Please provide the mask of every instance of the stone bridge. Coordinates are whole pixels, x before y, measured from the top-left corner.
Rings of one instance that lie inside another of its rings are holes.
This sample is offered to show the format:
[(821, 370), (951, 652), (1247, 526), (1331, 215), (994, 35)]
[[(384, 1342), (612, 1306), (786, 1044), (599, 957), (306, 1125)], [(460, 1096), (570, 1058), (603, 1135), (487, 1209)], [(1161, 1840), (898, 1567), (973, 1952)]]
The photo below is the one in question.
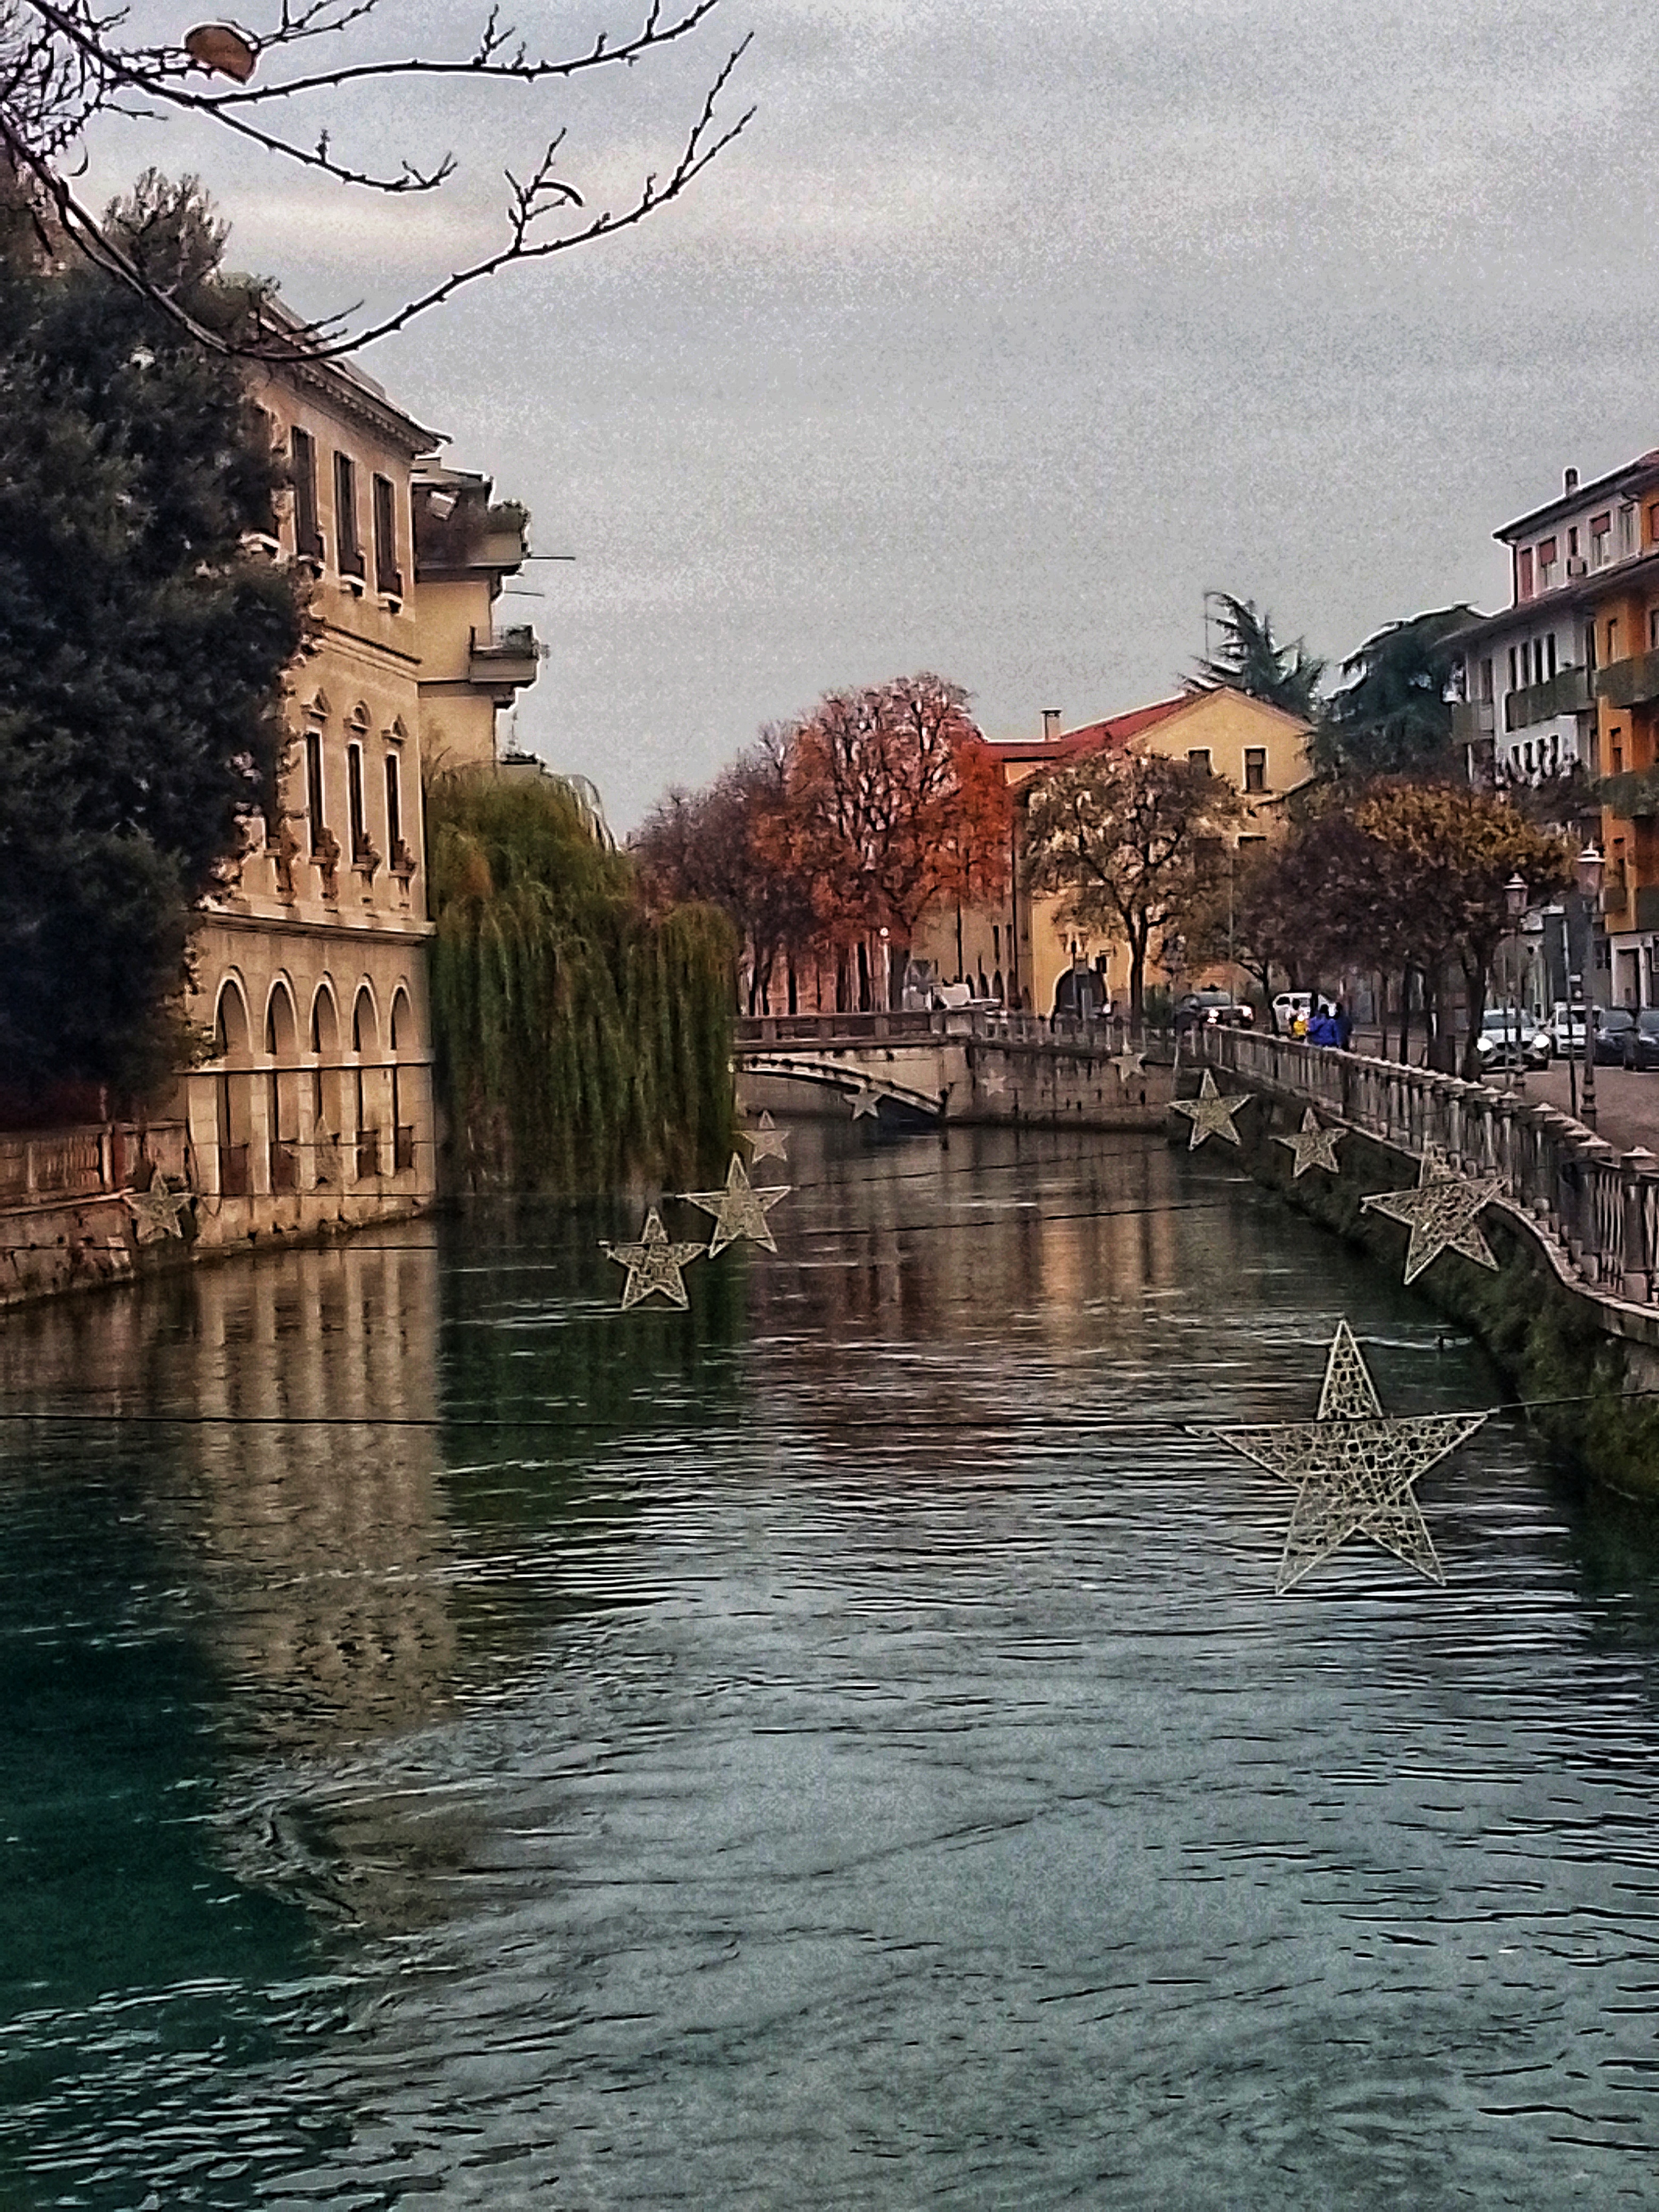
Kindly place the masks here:
[(782, 1113), (809, 1114), (843, 1109), (894, 1121), (1141, 1129), (1162, 1128), (1170, 1094), (1172, 1048), (1168, 1032), (1133, 1033), (1122, 1023), (1065, 1024), (1024, 1014), (965, 1011), (759, 1017), (738, 1022), (733, 1056), (744, 1101)]

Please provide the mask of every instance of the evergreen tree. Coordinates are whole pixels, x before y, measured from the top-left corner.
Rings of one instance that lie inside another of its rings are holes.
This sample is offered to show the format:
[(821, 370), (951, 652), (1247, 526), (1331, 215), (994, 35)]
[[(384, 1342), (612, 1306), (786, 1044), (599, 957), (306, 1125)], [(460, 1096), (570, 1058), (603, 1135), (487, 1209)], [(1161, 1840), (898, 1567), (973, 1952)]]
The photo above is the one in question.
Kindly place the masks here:
[(1216, 652), (1199, 663), (1194, 680), (1200, 689), (1230, 688), (1273, 706), (1303, 720), (1312, 720), (1316, 711), (1318, 690), (1327, 671), (1326, 660), (1308, 652), (1303, 638), (1282, 645), (1273, 635), (1270, 614), (1257, 611), (1255, 604), (1223, 592), (1212, 595), (1220, 603), (1220, 642)]
[[(297, 578), (245, 543), (250, 532), (270, 532), (278, 471), (268, 428), (233, 364), (197, 344), (142, 297), (77, 261), (55, 266), (14, 228), (0, 261), (0, 1069), (7, 1084), (37, 1096), (62, 1083), (102, 1084), (129, 1097), (153, 1090), (185, 1042), (178, 1009), (193, 909), (238, 840), (240, 819), (270, 795), (284, 743), (278, 692), (306, 626)], [(193, 180), (170, 187), (152, 175), (106, 219), (199, 316), (228, 319), (239, 303), (216, 274), (223, 237)]]
[(1455, 655), (1446, 641), (1474, 617), (1473, 609), (1459, 604), (1389, 625), (1366, 640), (1341, 666), (1350, 681), (1329, 700), (1311, 750), (1316, 768), (1358, 783), (1380, 776), (1434, 775), (1450, 768), (1452, 717), (1449, 685)]

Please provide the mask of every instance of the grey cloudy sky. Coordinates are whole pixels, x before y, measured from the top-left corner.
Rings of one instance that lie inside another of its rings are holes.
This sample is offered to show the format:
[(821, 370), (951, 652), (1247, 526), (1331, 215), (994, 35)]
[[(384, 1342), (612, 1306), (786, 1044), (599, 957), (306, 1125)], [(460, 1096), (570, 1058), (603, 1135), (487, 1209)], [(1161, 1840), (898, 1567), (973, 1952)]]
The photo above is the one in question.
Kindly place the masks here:
[[(687, 199), (629, 236), (495, 280), (363, 357), (395, 397), (533, 510), (538, 548), (578, 560), (529, 570), (506, 614), (535, 620), (550, 653), (519, 735), (553, 765), (592, 775), (625, 829), (670, 781), (700, 781), (755, 734), (832, 688), (930, 667), (964, 684), (991, 735), (1032, 734), (1045, 705), (1079, 722), (1164, 695), (1201, 646), (1205, 587), (1249, 596), (1333, 657), (1387, 620), (1462, 597), (1490, 605), (1504, 592), (1493, 527), (1552, 493), (1567, 462), (1590, 474), (1659, 442), (1652, 341), (1654, 14), (1634, 0), (1415, 0), (1393, 9), (1348, 0), (991, 0), (970, 9), (928, 0), (726, 0), (694, 42), (583, 97), (541, 94), (546, 114), (571, 119), (570, 174), (614, 183), (672, 155), (676, 126), (737, 36), (755, 33), (732, 92), (757, 119)], [(389, 301), (485, 235), (498, 171), (537, 137), (533, 109), (448, 92), (441, 106), (342, 113), (337, 137), (369, 149), (455, 143), (465, 175), (438, 203), (352, 201), (176, 125), (106, 125), (93, 150), (100, 189), (149, 161), (201, 170), (235, 224), (232, 260), (275, 274), (304, 310)], [(393, 48), (464, 40), (472, 10), (386, 1), (378, 35)], [(533, 45), (623, 15), (585, 1), (517, 14)]]

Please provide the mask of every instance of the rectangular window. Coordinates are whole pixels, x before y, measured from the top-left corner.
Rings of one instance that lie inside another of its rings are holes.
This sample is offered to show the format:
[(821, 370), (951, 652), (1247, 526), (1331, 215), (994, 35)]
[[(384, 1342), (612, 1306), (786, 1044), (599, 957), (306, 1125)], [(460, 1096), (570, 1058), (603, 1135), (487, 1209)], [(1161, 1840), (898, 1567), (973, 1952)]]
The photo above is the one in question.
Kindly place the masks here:
[(1659, 607), (1650, 609), (1648, 621), (1648, 642), (1650, 651), (1659, 649)]
[(1610, 618), (1606, 623), (1606, 662), (1610, 665), (1619, 659), (1619, 623), (1617, 618)]
[(1265, 748), (1247, 748), (1244, 752), (1244, 788), (1247, 793), (1264, 793), (1267, 788), (1267, 755)]
[(1211, 753), (1209, 749), (1193, 749), (1188, 752), (1188, 763), (1190, 767), (1206, 775), (1212, 773)]
[(362, 746), (354, 743), (348, 747), (348, 791), (352, 857), (355, 862), (362, 859), (367, 850), (368, 838), (365, 815)]
[(1659, 545), (1659, 503), (1656, 503), (1648, 509), (1648, 544), (1650, 549)]
[(335, 536), (337, 565), (342, 577), (363, 578), (364, 562), (358, 530), (355, 463), (349, 456), (337, 452), (334, 456)]
[(1619, 517), (1619, 537), (1620, 557), (1627, 556), (1635, 550), (1637, 539), (1637, 509), (1633, 504), (1627, 504), (1620, 507)]
[(1482, 659), (1480, 669), (1480, 700), (1490, 702), (1493, 697), (1494, 672), (1492, 660), (1489, 656)]
[(1606, 564), (1610, 556), (1611, 541), (1611, 516), (1609, 512), (1591, 518), (1590, 527), (1592, 565), (1598, 568)]
[(324, 555), (324, 544), (319, 520), (315, 442), (309, 434), (296, 427), (290, 434), (290, 465), (294, 504), (295, 550), (296, 557), (321, 561)]
[(1615, 728), (1610, 732), (1611, 773), (1615, 775), (1623, 773), (1624, 759), (1621, 728)]
[(395, 752), (388, 752), (386, 762), (386, 824), (389, 848), (393, 854), (401, 840), (400, 765), (398, 757)]
[(403, 597), (403, 578), (398, 566), (394, 486), (391, 481), (377, 474), (373, 479), (374, 547), (377, 590), (386, 596)]
[(1567, 546), (1569, 557), (1576, 557), (1579, 552), (1579, 532), (1577, 526), (1569, 529), (1567, 535)]
[(1552, 680), (1557, 673), (1558, 654), (1556, 633), (1548, 633), (1546, 641), (1547, 677)]
[(1516, 647), (1510, 647), (1508, 654), (1509, 688), (1511, 692), (1520, 689), (1520, 681), (1517, 671), (1517, 653)]
[(313, 856), (319, 853), (325, 824), (321, 734), (317, 729), (307, 731), (304, 742), (307, 812), (309, 822), (311, 849)]
[(1557, 540), (1552, 537), (1541, 542), (1537, 550), (1537, 556), (1540, 568), (1553, 566), (1557, 557)]
[(1516, 558), (1516, 601), (1528, 601), (1534, 596), (1534, 557), (1532, 548), (1520, 550)]

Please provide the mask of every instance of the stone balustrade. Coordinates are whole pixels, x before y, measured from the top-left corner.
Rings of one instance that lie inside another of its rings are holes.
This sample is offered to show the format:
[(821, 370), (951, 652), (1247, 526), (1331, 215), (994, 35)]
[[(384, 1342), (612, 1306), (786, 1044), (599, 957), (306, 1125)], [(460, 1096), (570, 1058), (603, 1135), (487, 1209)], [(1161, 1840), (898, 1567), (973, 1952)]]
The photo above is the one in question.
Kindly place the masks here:
[(1499, 1176), (1506, 1201), (1553, 1245), (1570, 1272), (1601, 1295), (1650, 1306), (1659, 1291), (1659, 1158), (1644, 1148), (1622, 1153), (1564, 1112), (1474, 1083), (1371, 1057), (1239, 1030), (1203, 1027), (1192, 1034), (1193, 1056), (1250, 1085), (1310, 1103), (1325, 1116), (1419, 1158), (1431, 1146), (1467, 1172)]

